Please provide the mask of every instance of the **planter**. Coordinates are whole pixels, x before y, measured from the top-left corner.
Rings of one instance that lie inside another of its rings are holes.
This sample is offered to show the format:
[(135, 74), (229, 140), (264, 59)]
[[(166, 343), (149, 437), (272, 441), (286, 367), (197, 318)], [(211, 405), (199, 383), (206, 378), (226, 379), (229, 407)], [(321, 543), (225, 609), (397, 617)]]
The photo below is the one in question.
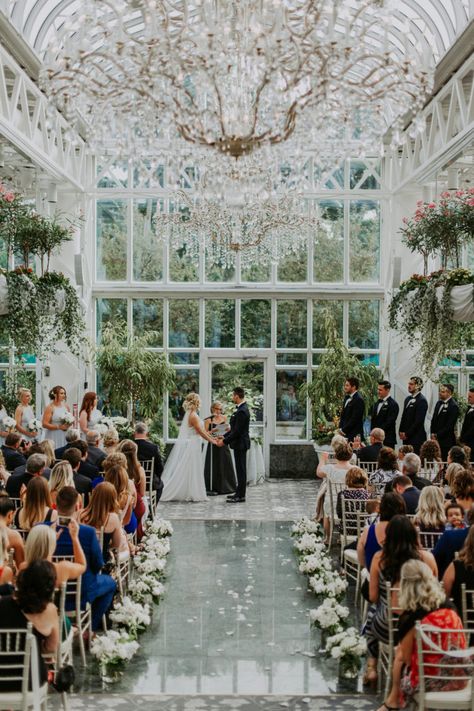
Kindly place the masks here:
[[(466, 285), (455, 286), (451, 288), (450, 296), (453, 313), (452, 317), (454, 321), (467, 323), (470, 322), (474, 322), (474, 284), (464, 284)], [(438, 301), (441, 301), (445, 287), (439, 287), (436, 289)]]
[(316, 453), (333, 453), (333, 451), (332, 447), (328, 444), (321, 444), (315, 441), (312, 442), (314, 449)]
[[(63, 287), (57, 289), (55, 296), (55, 307), (45, 309), (44, 313), (50, 315), (60, 314), (63, 313), (66, 307), (66, 293)], [(8, 314), (9, 310), (8, 287), (7, 280), (4, 274), (0, 274), (0, 316)], [(30, 280), (25, 276), (25, 289), (31, 290), (31, 296), (34, 297), (36, 293), (36, 289)]]

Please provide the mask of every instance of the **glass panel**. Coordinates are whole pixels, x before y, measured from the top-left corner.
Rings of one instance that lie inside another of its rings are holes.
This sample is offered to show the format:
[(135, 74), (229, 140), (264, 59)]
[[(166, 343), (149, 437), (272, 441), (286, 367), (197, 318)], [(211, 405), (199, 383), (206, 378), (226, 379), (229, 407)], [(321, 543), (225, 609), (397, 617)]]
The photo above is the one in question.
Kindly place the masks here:
[(186, 348), (191, 347), (199, 347), (199, 301), (190, 299), (173, 299), (169, 301), (169, 346)]
[(349, 302), (349, 347), (353, 348), (368, 349), (379, 349), (379, 300), (358, 300)]
[(241, 305), (241, 348), (271, 348), (271, 302), (268, 300), (256, 300), (242, 300)]
[(168, 437), (172, 439), (177, 438), (179, 431), (179, 426), (185, 414), (182, 406), (186, 395), (192, 392), (199, 393), (199, 369), (177, 369), (175, 379), (175, 389), (169, 393), (168, 402)]
[(255, 262), (248, 264), (246, 261), (242, 260), (241, 269), (241, 279), (245, 282), (267, 282), (271, 280), (271, 263), (261, 263)]
[(100, 342), (102, 330), (106, 323), (111, 322), (115, 322), (119, 320), (127, 321), (127, 299), (99, 298), (97, 301), (97, 307), (96, 311), (97, 315), (96, 319), (97, 327), (97, 341)]
[(277, 300), (277, 348), (307, 348), (307, 302), (302, 300), (293, 300), (283, 301)]
[(469, 388), (474, 388), (474, 373), (469, 373)]
[(301, 353), (277, 353), (277, 365), (307, 365), (307, 351)]
[(169, 352), (169, 362), (173, 364), (187, 364), (191, 365), (200, 363), (200, 357), (199, 353), (173, 352)]
[(461, 354), (452, 353), (447, 357), (442, 360), (439, 364), (440, 367), (461, 367), (462, 363)]
[[(277, 280), (284, 282), (307, 282), (307, 247), (300, 247), (297, 251), (280, 258), (278, 263), (277, 276)], [(293, 235), (289, 234), (285, 239), (291, 240)]]
[(103, 174), (97, 183), (97, 188), (113, 188), (128, 187), (128, 162), (112, 162), (107, 167), (107, 158), (103, 158), (104, 165), (97, 164), (96, 175), (99, 176), (102, 172)]
[(169, 277), (171, 281), (178, 282), (194, 282), (199, 280), (199, 259), (188, 252), (186, 246), (181, 243), (178, 238), (170, 237), (169, 244)]
[(469, 367), (474, 367), (474, 354), (471, 353), (466, 355), (466, 366)]
[[(373, 190), (380, 189), (380, 184), (377, 178), (373, 175), (372, 168), (364, 163), (363, 161), (355, 160), (351, 160), (349, 180), (350, 182), (350, 188), (353, 189), (357, 186), (361, 189)], [(376, 166), (380, 171), (380, 165)]]
[(326, 348), (325, 320), (328, 316), (334, 321), (339, 338), (343, 338), (343, 301), (339, 300), (315, 300), (313, 303), (313, 348)]
[(163, 244), (155, 233), (153, 226), (153, 217), (159, 207), (157, 199), (141, 199), (133, 201), (133, 279), (137, 281), (157, 281), (163, 278)]
[(314, 241), (314, 261), (313, 266), (314, 280), (318, 282), (342, 282), (344, 278), (344, 205), (342, 201), (328, 200), (320, 200), (317, 205), (320, 222)]
[(97, 227), (96, 231), (97, 241), (97, 280), (118, 281), (127, 279), (127, 200), (97, 200)]
[(276, 439), (306, 439), (306, 398), (301, 395), (300, 390), (301, 386), (306, 382), (306, 371), (284, 370), (279, 370), (276, 374)]
[(235, 252), (228, 256), (230, 265), (222, 266), (214, 263), (213, 261), (206, 252), (205, 269), (205, 280), (209, 282), (229, 282), (235, 280)]
[(135, 188), (151, 188), (164, 187), (164, 165), (153, 163), (148, 160), (141, 160), (138, 164), (134, 166), (133, 175), (133, 184)]
[(153, 340), (150, 341), (150, 346), (157, 348), (163, 346), (163, 299), (133, 299), (133, 332), (139, 334), (146, 332), (154, 332)]
[(379, 366), (380, 361), (380, 357), (379, 354), (362, 354), (358, 353), (357, 355), (356, 353), (356, 358), (364, 364), (366, 365), (371, 364), (377, 366)]
[(217, 300), (214, 299), (205, 301), (205, 346), (217, 348), (230, 348), (235, 347), (235, 300), (231, 299)]
[(235, 408), (231, 398), (233, 388), (237, 386), (243, 386), (251, 417), (251, 434), (262, 434), (259, 423), (263, 423), (264, 383), (264, 364), (260, 361), (235, 361), (218, 361), (212, 363), (211, 388), (211, 401), (219, 400), (223, 403), (225, 415), (230, 416)]
[(360, 200), (350, 202), (350, 280), (356, 282), (377, 282), (379, 278), (380, 246), (380, 206), (379, 201)]

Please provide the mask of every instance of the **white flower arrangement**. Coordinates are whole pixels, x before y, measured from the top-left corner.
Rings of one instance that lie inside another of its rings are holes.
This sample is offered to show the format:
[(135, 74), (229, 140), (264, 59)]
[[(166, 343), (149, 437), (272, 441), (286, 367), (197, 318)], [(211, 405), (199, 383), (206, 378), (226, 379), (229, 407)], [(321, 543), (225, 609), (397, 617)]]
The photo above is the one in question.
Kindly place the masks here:
[(157, 557), (165, 557), (169, 554), (170, 550), (170, 544), (169, 539), (165, 538), (161, 538), (155, 534), (154, 534), (143, 539), (145, 549), (149, 553), (153, 553)]
[(9, 432), (13, 431), (16, 427), (16, 420), (9, 416), (7, 416), (2, 419), (2, 425), (5, 431), (9, 431)]
[(294, 544), (294, 548), (302, 555), (308, 555), (313, 553), (319, 550), (320, 542), (318, 538), (315, 534), (304, 533), (301, 537), (295, 540)]
[(341, 659), (349, 657), (357, 657), (358, 659), (366, 654), (367, 650), (367, 646), (365, 638), (360, 635), (354, 627), (351, 627), (332, 636), (327, 639), (325, 650), (333, 659)]
[(35, 418), (32, 419), (27, 422), (27, 430), (30, 432), (37, 432), (41, 430), (42, 430), (42, 422), (39, 420)]
[(323, 602), (317, 609), (310, 610), (310, 620), (312, 625), (333, 635), (342, 631), (344, 626), (340, 623), (349, 616), (349, 609), (339, 604), (335, 598), (326, 598)]
[(313, 575), (322, 570), (331, 570), (332, 566), (332, 562), (327, 556), (324, 544), (320, 543), (317, 549), (311, 554), (303, 557), (299, 564), (299, 571), (304, 574), (309, 575)]
[(311, 590), (319, 597), (327, 597), (341, 599), (344, 595), (348, 587), (348, 583), (343, 577), (336, 574), (334, 572), (323, 569), (315, 575), (310, 577), (308, 583)]
[(105, 423), (99, 422), (92, 427), (92, 430), (98, 433), (101, 437), (110, 429)]
[(117, 665), (130, 660), (135, 655), (139, 648), (139, 643), (133, 640), (126, 631), (122, 630), (108, 630), (105, 634), (97, 635), (91, 644), (91, 653), (98, 659), (102, 665)]
[(133, 600), (138, 603), (158, 603), (165, 590), (165, 586), (152, 575), (146, 575), (132, 580), (129, 585), (129, 592)]
[(158, 577), (162, 577), (163, 571), (165, 570), (167, 562), (165, 558), (157, 556), (153, 553), (145, 550), (136, 555), (134, 559), (134, 564), (138, 573), (147, 575), (152, 574)]
[(156, 519), (146, 526), (146, 538), (152, 535), (158, 536), (162, 538), (166, 538), (172, 536), (174, 530), (171, 523), (167, 520), (163, 519)]
[(74, 417), (70, 412), (66, 411), (64, 415), (60, 420), (62, 425), (72, 425), (74, 422)]
[(304, 533), (308, 533), (317, 535), (318, 537), (323, 538), (324, 532), (322, 526), (317, 522), (305, 516), (293, 524), (291, 528), (291, 537), (301, 537)]
[(131, 597), (124, 596), (122, 603), (116, 604), (110, 614), (110, 619), (118, 625), (127, 629), (131, 637), (135, 638), (139, 630), (145, 629), (151, 622), (150, 610), (148, 604), (142, 604), (133, 601)]

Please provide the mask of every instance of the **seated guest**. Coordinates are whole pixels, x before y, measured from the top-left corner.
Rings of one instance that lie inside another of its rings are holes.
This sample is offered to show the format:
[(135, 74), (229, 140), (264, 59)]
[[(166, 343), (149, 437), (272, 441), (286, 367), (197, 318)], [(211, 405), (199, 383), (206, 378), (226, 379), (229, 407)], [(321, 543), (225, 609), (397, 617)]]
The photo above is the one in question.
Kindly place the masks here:
[(474, 504), (474, 476), (470, 470), (464, 470), (463, 472), (456, 474), (452, 481), (451, 491), (456, 503), (460, 505), (464, 512), (466, 524), (467, 522), (467, 515)]
[(462, 465), (464, 469), (470, 469), (469, 459), (465, 449), (461, 446), (456, 445), (456, 446), (451, 447), (448, 453), (447, 460), (447, 464), (456, 463)]
[(416, 516), (414, 522), (418, 529), (422, 532), (438, 533), (445, 531), (446, 517), (444, 502), (444, 495), (439, 486), (429, 486), (423, 488), (420, 494)]
[(114, 453), (119, 442), (119, 436), (117, 430), (113, 428), (111, 428), (104, 433), (103, 438), (103, 444), (104, 450), (107, 455)]
[(461, 587), (464, 583), (467, 590), (474, 590), (474, 526), (471, 526), (469, 530), (463, 546), (459, 553), (458, 557), (451, 562), (447, 568), (443, 576), (443, 583), (446, 595), (452, 598), (460, 615), (462, 612), (462, 604)]
[(163, 464), (160, 451), (157, 445), (148, 439), (148, 428), (145, 423), (140, 422), (136, 424), (133, 438), (138, 447), (137, 456), (139, 461), (153, 460), (154, 464), (153, 469), (153, 488), (156, 492), (157, 503), (160, 499), (163, 488), (163, 484), (161, 477), (163, 470)]
[(50, 470), (49, 463), (49, 455), (47, 452), (48, 447), (43, 445), (48, 441), (46, 440), (43, 442), (33, 442), (30, 447), (26, 456), (26, 462), (20, 466), (16, 467), (12, 472), (12, 476), (21, 475), (25, 474), (26, 470), (26, 463), (30, 457), (34, 454), (42, 454), (45, 458), (45, 466), (43, 474), (42, 474), (46, 479), (49, 478)]
[[(32, 623), (34, 633), (37, 639), (38, 661), (40, 685), (46, 684), (47, 678), (47, 670), (42, 654), (51, 653), (56, 653), (59, 641), (59, 629), (57, 608), (52, 601), (55, 589), (55, 571), (53, 565), (47, 561), (33, 561), (28, 567), (20, 572), (17, 579), (15, 592), (13, 596), (0, 598), (0, 616), (2, 629), (27, 629), (28, 623)], [(16, 678), (10, 682), (5, 680), (0, 682), (0, 692), (21, 691), (21, 679)], [(9, 672), (5, 665), (14, 663), (18, 659), (13, 651), (10, 657), (3, 655), (2, 660), (2, 676), (8, 676)]]
[(413, 453), (414, 449), (412, 445), (408, 445), (404, 444), (398, 448), (397, 453), (397, 457), (399, 461), (399, 462), (403, 462), (404, 458), (406, 454)]
[(371, 497), (368, 491), (368, 480), (367, 475), (360, 467), (352, 467), (347, 471), (345, 479), (346, 488), (338, 494), (336, 511), (339, 519), (342, 519), (342, 498), (353, 500), (367, 500)]
[(76, 520), (71, 519), (68, 525), (68, 529), (73, 549), (74, 561), (62, 560), (57, 562), (53, 562), (53, 556), (55, 553), (57, 542), (57, 530), (52, 526), (42, 525), (38, 525), (33, 528), (28, 536), (25, 546), (25, 561), (21, 569), (29, 566), (36, 560), (46, 560), (53, 563), (56, 573), (56, 587), (58, 588), (65, 582), (76, 579), (86, 572), (87, 567), (87, 563), (83, 549), (79, 540), (79, 525)]
[(391, 490), (401, 495), (405, 502), (407, 510), (406, 513), (412, 515), (416, 513), (418, 506), (420, 494), (420, 490), (416, 488), (408, 477), (404, 475), (399, 475), (387, 484), (385, 491), (387, 492)]
[(91, 490), (91, 480), (87, 477), (80, 474), (79, 470), (82, 459), (82, 455), (78, 448), (68, 448), (63, 454), (63, 460), (69, 462), (72, 468), (73, 472), (74, 485), (77, 491), (82, 495), (84, 495), (84, 500), (87, 504), (89, 494)]
[(377, 460), (377, 469), (369, 477), (369, 484), (384, 484), (389, 482), (400, 473), (398, 467), (398, 457), (394, 450), (388, 447), (382, 447), (379, 452)]
[[(346, 442), (336, 443), (334, 447), (335, 461), (328, 462), (329, 456), (327, 452), (322, 453), (320, 459), (316, 472), (317, 477), (325, 479), (319, 490), (316, 503), (316, 516), (319, 520), (323, 516), (323, 523), (326, 534), (328, 537), (330, 528), (331, 505), (327, 481), (328, 477), (333, 483), (344, 483), (346, 474), (352, 465), (350, 461), (353, 455), (352, 448), (350, 444)], [(335, 495), (333, 505), (335, 510), (337, 502)]]
[(87, 508), (82, 511), (80, 515), (80, 522), (92, 527), (99, 531), (103, 528), (103, 549), (102, 549), (104, 560), (108, 561), (110, 548), (113, 548), (117, 550), (121, 559), (129, 557), (129, 548), (127, 539), (118, 514), (120, 510), (117, 500), (116, 491), (113, 485), (107, 482), (103, 482), (94, 488)]
[(76, 442), (80, 439), (80, 433), (79, 429), (73, 427), (69, 427), (66, 431), (65, 436), (66, 444), (63, 446), (55, 449), (55, 456), (56, 460), (62, 460), (64, 452)]
[(47, 481), (41, 477), (35, 477), (28, 483), (22, 507), (17, 509), (14, 516), (14, 524), (17, 528), (28, 531), (37, 524), (46, 521), (54, 521), (56, 518), (56, 513), (52, 507), (51, 498)]
[(407, 454), (404, 459), (402, 465), (402, 472), (405, 476), (409, 477), (415, 487), (420, 490), (426, 486), (431, 486), (431, 481), (418, 475), (420, 474), (421, 462), (419, 455), (412, 453), (414, 454)]
[(452, 503), (447, 505), (445, 510), (447, 521), (445, 528), (445, 530), (450, 530), (463, 529), (467, 527), (464, 518), (464, 512), (461, 506), (455, 503)]
[(57, 495), (64, 486), (70, 486), (74, 487), (74, 480), (72, 467), (68, 461), (59, 461), (52, 469), (50, 478), (48, 483), (51, 497), (52, 505), (55, 509)]
[(86, 442), (82, 440), (79, 440), (71, 444), (71, 448), (77, 449), (81, 454), (81, 460), (78, 472), (81, 475), (86, 477), (92, 481), (94, 479), (100, 475), (100, 471), (98, 467), (92, 464), (87, 461), (88, 455), (88, 446)]
[(469, 528), (474, 521), (474, 511), (472, 508), (467, 515), (468, 523), (468, 527), (461, 529), (446, 530), (438, 541), (433, 551), (438, 566), (440, 579), (443, 576), (448, 566), (455, 558), (456, 553), (462, 549), (468, 534)]
[(8, 548), (9, 550), (13, 549), (13, 553), (16, 567), (18, 568), (24, 559), (24, 544), (22, 536), (15, 530), (11, 528), (15, 512), (15, 505), (14, 503), (5, 492), (0, 493), (0, 528), (5, 529), (8, 539)]
[(10, 585), (13, 583), (13, 570), (8, 566), (9, 548), (9, 541), (7, 531), (4, 527), (0, 526), (0, 594), (11, 594), (11, 590), (7, 589), (2, 590), (3, 586)]
[(105, 480), (114, 486), (116, 493), (116, 497), (119, 508), (119, 518), (126, 531), (132, 533), (136, 530), (136, 519), (133, 512), (136, 500), (136, 491), (133, 482), (129, 480), (127, 472), (126, 465), (120, 464), (116, 464), (105, 468)]
[(383, 446), (383, 442), (385, 437), (385, 434), (383, 430), (379, 428), (374, 428), (370, 433), (370, 444), (355, 451), (359, 462), (377, 462), (378, 460), (379, 454)]
[[(447, 599), (447, 592), (433, 575), (430, 567), (420, 560), (408, 560), (402, 567), (400, 577), (399, 605), (403, 612), (400, 616), (398, 624), (398, 642), (392, 669), (392, 683), (389, 695), (378, 711), (403, 708), (414, 700), (414, 696), (419, 690), (418, 652), (415, 637), (415, 625), (417, 621), (441, 629), (455, 630), (463, 627), (461, 619)], [(428, 679), (426, 691), (443, 691), (443, 686), (447, 689), (452, 688), (452, 680), (446, 678), (438, 680)], [(450, 645), (463, 650), (466, 646), (465, 636), (460, 634), (454, 639), (450, 636)], [(447, 650), (448, 636), (437, 636), (431, 631), (430, 636), (437, 645), (441, 644)], [(433, 663), (435, 669), (439, 664), (441, 655), (434, 654)], [(436, 681), (436, 686), (430, 689), (430, 683)], [(447, 672), (439, 670), (441, 677)], [(465, 686), (467, 682), (460, 681), (461, 686)]]
[(454, 497), (452, 493), (452, 488), (454, 480), (458, 474), (462, 473), (465, 471), (464, 467), (460, 464), (456, 463), (452, 463), (447, 466), (445, 476), (445, 480), (446, 485), (445, 492), (445, 497), (454, 501)]
[(421, 467), (424, 468), (427, 463), (438, 462), (442, 462), (441, 449), (438, 440), (428, 440), (421, 445), (420, 452)]
[(6, 469), (11, 472), (16, 468), (26, 463), (26, 458), (19, 450), (22, 436), (15, 432), (10, 432), (5, 439), (5, 444), (1, 446), (2, 456), (3, 454)]
[(6, 489), (9, 495), (14, 498), (19, 498), (31, 480), (36, 477), (44, 477), (46, 459), (43, 454), (33, 454), (28, 459), (26, 463), (26, 469), (24, 473), (10, 476), (7, 482)]
[[(387, 599), (386, 582), (395, 587), (399, 585), (402, 565), (410, 560), (421, 560), (428, 565), (433, 575), (437, 576), (437, 569), (435, 560), (430, 552), (422, 550), (419, 544), (418, 534), (414, 526), (406, 516), (394, 516), (386, 528), (386, 535), (382, 550), (374, 555), (370, 571), (369, 592), (370, 601), (376, 605), (375, 611), (366, 628), (365, 634), (367, 639), (368, 653), (367, 665), (364, 679), (364, 683), (374, 683), (377, 678), (377, 663), (379, 642), (388, 644), (388, 631)], [(398, 601), (394, 600), (395, 606)]]
[[(87, 568), (82, 577), (81, 595), (83, 605), (90, 601), (92, 608), (92, 627), (94, 631), (100, 628), (103, 615), (107, 613), (112, 603), (116, 588), (116, 584), (112, 577), (106, 574), (100, 574), (104, 564), (95, 528), (81, 524), (79, 528), (79, 540), (87, 562)], [(58, 493), (57, 500), (58, 517), (72, 518), (77, 509), (78, 492), (71, 487), (65, 487)], [(65, 556), (73, 554), (73, 543), (68, 529), (61, 526), (56, 526), (61, 532), (57, 540), (55, 555)]]
[(134, 513), (137, 523), (136, 531), (139, 542), (143, 535), (142, 521), (146, 513), (146, 506), (144, 500), (146, 485), (145, 473), (137, 458), (137, 446), (135, 442), (126, 439), (121, 441), (117, 447), (117, 451), (125, 455), (127, 462), (127, 470), (128, 476), (135, 486), (135, 494), (136, 500), (134, 508)]
[(96, 430), (92, 430), (87, 433), (86, 438), (86, 442), (88, 446), (88, 455), (86, 461), (90, 464), (97, 466), (102, 471), (102, 465), (103, 461), (107, 456), (104, 450), (100, 448), (100, 435)]
[(406, 514), (406, 506), (404, 501), (400, 495), (394, 492), (390, 492), (383, 495), (380, 502), (379, 516), (379, 520), (364, 528), (357, 544), (357, 549), (359, 564), (364, 568), (370, 571), (372, 560), (375, 553), (381, 550), (384, 542), (386, 529), (388, 524), (394, 516)]

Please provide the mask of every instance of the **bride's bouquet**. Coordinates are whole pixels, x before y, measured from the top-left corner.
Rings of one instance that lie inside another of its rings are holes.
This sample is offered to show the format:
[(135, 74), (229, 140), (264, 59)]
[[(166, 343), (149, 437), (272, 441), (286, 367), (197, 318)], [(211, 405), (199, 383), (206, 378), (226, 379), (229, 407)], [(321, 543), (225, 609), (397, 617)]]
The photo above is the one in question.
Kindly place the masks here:
[(9, 416), (7, 416), (3, 418), (2, 423), (3, 426), (5, 431), (7, 431), (12, 432), (16, 427), (16, 420)]
[(42, 422), (39, 420), (35, 418), (32, 419), (27, 422), (27, 430), (30, 432), (37, 432), (41, 430), (42, 430)]
[(61, 419), (61, 424), (70, 425), (74, 424), (74, 419), (73, 415), (69, 412), (67, 411)]

